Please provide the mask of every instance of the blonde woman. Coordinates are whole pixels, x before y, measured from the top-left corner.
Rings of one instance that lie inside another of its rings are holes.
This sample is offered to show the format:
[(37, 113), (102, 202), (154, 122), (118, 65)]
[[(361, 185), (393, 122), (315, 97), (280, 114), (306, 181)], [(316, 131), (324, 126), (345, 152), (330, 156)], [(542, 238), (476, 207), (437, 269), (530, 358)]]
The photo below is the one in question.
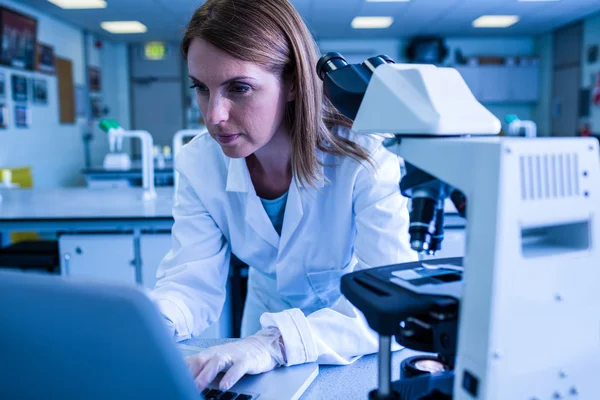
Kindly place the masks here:
[(358, 269), (417, 260), (409, 245), (407, 200), (399, 192), (400, 169), (398, 158), (384, 149), (379, 140), (350, 132), (351, 121), (342, 116), (323, 96), (321, 83), (315, 72), (318, 50), (301, 17), (287, 0), (209, 0), (194, 13), (183, 37), (182, 49), (187, 60), (190, 80), (209, 133), (195, 138), (179, 154), (175, 164), (181, 177), (174, 208), (173, 248), (161, 263), (153, 296), (178, 341), (194, 337), (218, 319), (223, 305), (231, 252), (249, 266), (248, 294), (243, 316), (241, 341), (207, 349), (187, 361), (200, 391), (206, 387), (220, 371), (227, 371), (219, 385), (226, 391), (245, 374), (263, 373), (279, 366), (288, 366), (309, 362), (346, 365), (362, 355), (378, 351), (377, 335), (369, 328), (363, 315), (340, 294), (340, 276)]

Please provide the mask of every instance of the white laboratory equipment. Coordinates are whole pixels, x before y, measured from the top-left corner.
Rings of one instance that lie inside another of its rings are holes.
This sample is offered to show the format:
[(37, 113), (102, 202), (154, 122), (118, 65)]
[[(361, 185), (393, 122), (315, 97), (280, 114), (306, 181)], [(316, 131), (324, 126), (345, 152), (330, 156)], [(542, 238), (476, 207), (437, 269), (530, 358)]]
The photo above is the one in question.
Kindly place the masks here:
[[(423, 65), (397, 65), (387, 56), (372, 57), (361, 64), (349, 65), (339, 53), (329, 53), (320, 60), (318, 68), (327, 95), (338, 109), (354, 121), (353, 130), (365, 134), (394, 133), (382, 142), (387, 149), (404, 158), (408, 171), (400, 183), (401, 191), (413, 200), (409, 228), (411, 248), (419, 252), (436, 252), (438, 228), (444, 223), (443, 201), (450, 197), (467, 219), (465, 258), (436, 260), (440, 264), (408, 263), (354, 272), (342, 278), (341, 292), (363, 312), (371, 328), (380, 334), (379, 388), (369, 394), (371, 399), (417, 398), (397, 395), (401, 393), (422, 394), (418, 398), (449, 398), (467, 400), (597, 398), (596, 376), (600, 366), (599, 317), (586, 310), (600, 302), (597, 282), (600, 278), (600, 226), (598, 141), (587, 138), (521, 138), (497, 137), (501, 123), (477, 101), (458, 72), (454, 69)], [(442, 355), (434, 360), (445, 369), (414, 378), (404, 377), (391, 386), (390, 350), (392, 336), (403, 346)]]
[[(118, 143), (126, 137), (138, 138), (142, 144), (141, 148), (142, 152), (142, 182), (144, 190), (143, 196), (144, 200), (152, 200), (156, 198), (154, 175), (153, 148), (153, 139), (149, 132), (141, 130), (124, 130), (116, 121), (112, 120), (103, 119), (99, 125), (102, 130), (108, 134), (109, 143), (112, 151), (107, 155), (108, 160), (108, 164), (113, 164), (118, 165), (122, 162), (126, 164), (122, 156), (118, 155), (123, 153), (117, 153), (117, 155), (113, 155), (114, 143)], [(107, 159), (105, 159), (105, 168), (107, 163)], [(113, 159), (116, 161), (109, 161)]]
[(505, 119), (507, 126), (507, 136), (513, 137), (517, 137), (521, 136), (529, 138), (537, 137), (537, 126), (535, 122), (530, 120), (523, 120), (519, 119), (516, 115), (508, 115)]
[[(0, 190), (5, 189), (14, 189), (19, 187), (19, 185), (13, 182), (12, 181), (12, 171), (8, 169), (2, 169), (1, 172), (2, 172), (0, 176), (1, 176), (2, 180), (0, 182)], [(3, 198), (1, 192), (0, 193), (0, 201), (1, 203)]]
[[(183, 146), (183, 141), (187, 138), (194, 137), (208, 131), (204, 128), (199, 129), (188, 129), (180, 130), (174, 134), (173, 139), (173, 160), (175, 161), (177, 155)], [(174, 184), (174, 196), (177, 190), (179, 177), (175, 166), (175, 162), (173, 162)]]
[(158, 145), (154, 145), (153, 148), (153, 157), (154, 163), (156, 168), (160, 169), (164, 169), (165, 167), (165, 158)]

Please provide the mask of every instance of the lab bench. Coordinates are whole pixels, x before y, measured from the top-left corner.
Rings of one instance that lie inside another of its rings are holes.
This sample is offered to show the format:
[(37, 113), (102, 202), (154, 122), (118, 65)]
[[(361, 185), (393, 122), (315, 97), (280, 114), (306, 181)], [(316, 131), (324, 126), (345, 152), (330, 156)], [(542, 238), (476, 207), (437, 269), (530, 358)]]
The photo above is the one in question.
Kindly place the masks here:
[[(58, 238), (61, 275), (93, 280), (101, 280), (129, 284), (138, 284), (149, 289), (155, 287), (157, 266), (171, 248), (173, 188), (157, 188), (157, 198), (149, 201), (143, 200), (143, 190), (138, 188), (102, 189), (75, 188), (35, 189), (2, 190), (3, 199), (0, 203), (0, 230), (4, 242), (8, 239), (10, 231), (31, 231), (56, 234)], [(231, 322), (229, 299), (220, 322), (209, 329), (203, 336), (211, 338), (231, 336)]]
[[(171, 248), (173, 188), (158, 187), (156, 199), (144, 201), (142, 188), (96, 189), (80, 188), (1, 190), (3, 200), (0, 204), (0, 233), (7, 246), (10, 231), (30, 231), (56, 234), (58, 238), (61, 275), (129, 284), (138, 284), (149, 289), (155, 286), (157, 268), (163, 258)], [(213, 329), (220, 332), (207, 332), (204, 337), (227, 337), (238, 331), (238, 303), (243, 303), (244, 286), (238, 270), (234, 267), (228, 291), (241, 294), (234, 299), (229, 295), (224, 310), (236, 313), (235, 319), (225, 313), (220, 322)], [(464, 252), (464, 221), (448, 206), (445, 221), (446, 232), (442, 251), (435, 257), (447, 257), (462, 256)], [(234, 321), (232, 326), (221, 321)]]
[[(86, 168), (82, 171), (85, 177), (86, 185), (91, 189), (110, 188), (142, 187), (142, 165), (140, 160), (133, 160), (130, 170), (115, 170), (105, 169), (102, 165)], [(166, 160), (164, 166), (155, 165), (154, 172), (155, 187), (169, 186), (173, 186), (174, 179), (173, 164), (172, 160)]]
[[(378, 369), (377, 354), (363, 356), (352, 364), (344, 366), (338, 366), (320, 365), (319, 374), (300, 398), (302, 400), (317, 400), (321, 399), (334, 400), (367, 400), (370, 391), (377, 387), (378, 379)], [(403, 349), (392, 354), (392, 381), (398, 380), (400, 375), (400, 365), (403, 360), (414, 355), (425, 354), (408, 349)], [(191, 339), (181, 343), (186, 345), (204, 348), (223, 344), (230, 341), (230, 339)]]

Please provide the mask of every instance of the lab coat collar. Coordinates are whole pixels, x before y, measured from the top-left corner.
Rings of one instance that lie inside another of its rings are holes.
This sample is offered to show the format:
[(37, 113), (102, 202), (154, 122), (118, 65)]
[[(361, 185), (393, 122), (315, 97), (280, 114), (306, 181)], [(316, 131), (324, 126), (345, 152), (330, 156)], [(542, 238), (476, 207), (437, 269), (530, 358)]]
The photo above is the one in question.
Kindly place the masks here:
[(226, 189), (226, 191), (231, 192), (248, 192), (251, 182), (249, 172), (246, 163), (245, 158), (231, 158), (229, 161)]
[[(285, 211), (281, 237), (276, 232), (262, 204), (253, 187), (248, 169), (244, 158), (230, 159), (229, 162), (226, 191), (247, 193), (245, 216), (246, 223), (254, 229), (260, 237), (277, 249), (280, 254), (292, 237), (294, 232), (302, 220), (303, 214), (302, 185), (294, 179), (290, 186)], [(322, 187), (323, 182), (319, 182), (317, 187)]]
[(262, 204), (253, 187), (245, 158), (230, 158), (229, 162), (226, 189), (227, 192), (234, 192), (247, 193), (246, 200), (245, 220), (247, 224), (255, 230), (259, 236), (274, 247), (278, 249), (280, 239), (271, 222)]
[[(251, 185), (251, 180), (245, 159), (246, 158), (230, 158), (229, 162), (226, 189), (229, 192), (248, 192)], [(321, 165), (319, 165), (320, 173), (324, 177), (324, 167), (322, 164), (324, 161), (324, 153), (320, 151), (317, 151), (317, 158)], [(298, 181), (294, 178), (291, 185), (297, 185), (298, 188), (306, 188), (306, 186)], [(325, 184), (324, 178), (315, 183), (316, 188), (323, 188)]]
[[(315, 187), (318, 188), (322, 188), (326, 185), (325, 184), (324, 166), (323, 166), (325, 155), (322, 151), (318, 150), (316, 156), (319, 163), (318, 167), (320, 171), (321, 176), (322, 176), (321, 180), (315, 182)], [(293, 180), (292, 185), (296, 184), (298, 188), (304, 189), (308, 189), (312, 187), (310, 185), (306, 186), (295, 179)]]

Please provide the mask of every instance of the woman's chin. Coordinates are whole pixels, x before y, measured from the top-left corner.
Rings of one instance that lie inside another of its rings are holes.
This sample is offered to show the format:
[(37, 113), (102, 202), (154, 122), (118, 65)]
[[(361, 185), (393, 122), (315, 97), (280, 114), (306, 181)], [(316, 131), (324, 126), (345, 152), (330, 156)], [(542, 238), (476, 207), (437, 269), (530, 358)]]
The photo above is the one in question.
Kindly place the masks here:
[(244, 158), (249, 156), (252, 152), (245, 148), (241, 146), (221, 146), (223, 152), (227, 157), (232, 158)]

